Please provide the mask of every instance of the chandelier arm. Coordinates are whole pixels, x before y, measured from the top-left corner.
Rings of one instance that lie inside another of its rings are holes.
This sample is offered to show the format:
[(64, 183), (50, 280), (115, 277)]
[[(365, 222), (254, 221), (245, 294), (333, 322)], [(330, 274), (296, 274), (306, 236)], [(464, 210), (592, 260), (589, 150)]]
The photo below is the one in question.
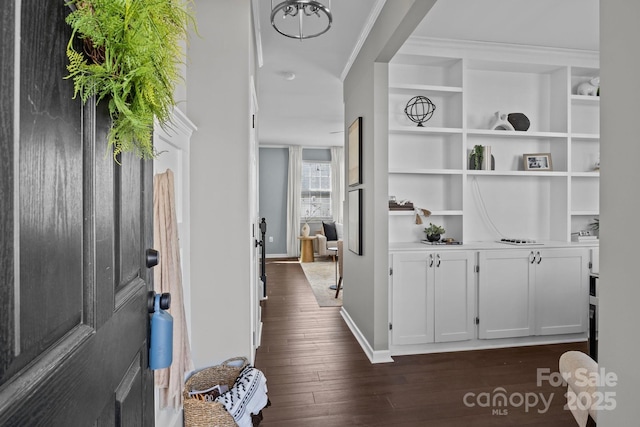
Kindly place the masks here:
[(302, 42), (303, 39), (303, 13), (300, 13), (299, 11), (299, 37)]

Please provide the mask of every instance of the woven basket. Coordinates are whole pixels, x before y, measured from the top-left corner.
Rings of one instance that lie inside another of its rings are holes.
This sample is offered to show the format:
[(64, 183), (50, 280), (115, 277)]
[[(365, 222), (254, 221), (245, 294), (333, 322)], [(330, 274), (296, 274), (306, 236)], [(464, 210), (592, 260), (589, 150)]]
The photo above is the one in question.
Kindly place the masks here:
[(186, 382), (183, 394), (184, 398), (184, 423), (185, 427), (236, 427), (237, 425), (231, 415), (226, 410), (223, 404), (216, 402), (208, 402), (189, 397), (190, 390), (201, 390), (209, 388), (216, 385), (226, 385), (231, 388), (243, 368), (248, 365), (248, 359), (241, 357), (235, 357), (227, 360), (218, 365), (204, 369), (192, 375)]

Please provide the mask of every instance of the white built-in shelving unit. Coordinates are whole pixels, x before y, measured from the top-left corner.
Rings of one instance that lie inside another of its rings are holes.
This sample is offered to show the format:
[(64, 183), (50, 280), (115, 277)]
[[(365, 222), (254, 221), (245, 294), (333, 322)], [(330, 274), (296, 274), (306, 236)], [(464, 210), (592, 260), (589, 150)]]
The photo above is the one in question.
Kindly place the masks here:
[[(425, 221), (443, 225), (447, 231), (445, 236), (466, 242), (491, 241), (500, 237), (492, 225), (504, 236), (569, 242), (572, 232), (587, 228), (599, 212), (599, 172), (594, 169), (599, 157), (599, 97), (577, 95), (577, 85), (599, 74), (597, 53), (576, 52), (534, 48), (436, 41), (419, 41), (406, 44), (391, 62), (389, 68), (389, 196), (412, 201), (416, 207), (429, 209), (433, 215)], [(416, 225), (411, 211), (389, 211), (389, 243), (417, 242), (424, 237), (423, 225)], [(436, 106), (434, 116), (419, 128), (405, 116), (404, 109), (409, 99), (417, 95), (427, 96)], [(526, 132), (489, 129), (496, 111), (503, 113), (522, 112), (529, 118), (531, 125)], [(469, 157), (474, 145), (490, 145), (495, 159), (495, 170), (470, 170)], [(522, 157), (526, 153), (551, 153), (553, 171), (524, 171)]]

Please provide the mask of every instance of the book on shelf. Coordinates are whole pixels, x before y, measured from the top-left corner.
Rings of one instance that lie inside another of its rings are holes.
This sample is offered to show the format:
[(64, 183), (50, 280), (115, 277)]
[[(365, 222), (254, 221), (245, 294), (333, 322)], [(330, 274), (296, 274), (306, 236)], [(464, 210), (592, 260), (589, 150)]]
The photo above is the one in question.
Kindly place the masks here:
[(398, 203), (398, 202), (390, 200), (389, 203), (389, 210), (405, 210), (410, 211), (414, 210), (414, 206), (412, 202), (406, 201), (402, 201)]
[(571, 237), (572, 242), (591, 242), (598, 241), (598, 236), (590, 235), (581, 235), (575, 234)]
[(491, 146), (486, 145), (488, 146), (483, 146), (483, 153), (481, 169), (484, 170), (492, 170), (491, 150)]

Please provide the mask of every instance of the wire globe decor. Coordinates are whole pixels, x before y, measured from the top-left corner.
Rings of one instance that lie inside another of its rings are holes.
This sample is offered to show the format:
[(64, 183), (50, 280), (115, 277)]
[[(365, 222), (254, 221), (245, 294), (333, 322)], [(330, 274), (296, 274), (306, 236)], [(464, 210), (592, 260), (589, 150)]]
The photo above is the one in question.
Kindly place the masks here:
[(405, 113), (411, 122), (417, 123), (417, 127), (423, 127), (423, 123), (431, 119), (436, 109), (435, 104), (428, 98), (424, 96), (415, 96), (409, 100), (404, 110)]

